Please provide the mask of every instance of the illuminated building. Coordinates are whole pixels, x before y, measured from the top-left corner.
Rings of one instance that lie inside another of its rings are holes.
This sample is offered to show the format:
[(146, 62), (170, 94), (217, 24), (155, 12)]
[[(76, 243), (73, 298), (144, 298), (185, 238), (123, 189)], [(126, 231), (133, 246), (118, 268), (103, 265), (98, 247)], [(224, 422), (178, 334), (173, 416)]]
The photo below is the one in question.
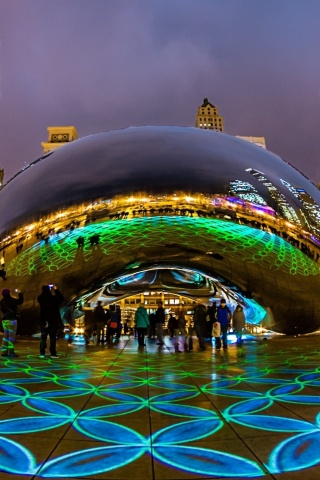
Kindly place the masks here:
[[(50, 152), (26, 167), (3, 187), (0, 193), (0, 227), (2, 247), (6, 249), (7, 288), (19, 287), (25, 292), (26, 300), (23, 310), (25, 325), (34, 320), (36, 313), (36, 300), (41, 284), (56, 283), (68, 299), (88, 307), (100, 297), (105, 303), (118, 302), (147, 293), (143, 298), (167, 294), (171, 301), (201, 301), (205, 303), (225, 296), (230, 304), (242, 303), (253, 326), (263, 324), (276, 331), (290, 334), (315, 331), (320, 325), (320, 269), (315, 260), (320, 242), (317, 233), (318, 226), (316, 213), (320, 203), (320, 192), (308, 179), (276, 155), (234, 137), (204, 129), (183, 127), (134, 127), (85, 137)], [(83, 237), (84, 245), (78, 249), (78, 237)], [(23, 249), (15, 253), (22, 241)], [(288, 185), (295, 189), (295, 196)]]
[[(198, 128), (216, 131), (220, 132), (224, 132), (224, 122), (223, 117), (219, 115), (218, 108), (209, 102), (208, 98), (204, 98), (203, 103), (198, 109), (196, 118), (195, 127)], [(256, 145), (266, 150), (266, 142), (264, 137), (248, 136), (237, 136), (237, 138), (247, 141)]]
[(224, 132), (224, 124), (223, 117), (219, 115), (218, 108), (209, 102), (207, 98), (205, 98), (202, 105), (198, 109), (195, 126), (198, 128), (203, 129), (212, 130), (220, 132)]
[(48, 132), (48, 142), (41, 142), (43, 149), (44, 154), (61, 147), (62, 146), (79, 138), (75, 126), (54, 126), (47, 128)]
[(260, 182), (266, 187), (271, 197), (275, 202), (284, 218), (285, 218), (289, 221), (299, 225), (301, 224), (295, 208), (292, 206), (285, 196), (267, 177), (263, 172), (250, 168), (246, 169), (251, 175), (255, 176), (258, 180)]

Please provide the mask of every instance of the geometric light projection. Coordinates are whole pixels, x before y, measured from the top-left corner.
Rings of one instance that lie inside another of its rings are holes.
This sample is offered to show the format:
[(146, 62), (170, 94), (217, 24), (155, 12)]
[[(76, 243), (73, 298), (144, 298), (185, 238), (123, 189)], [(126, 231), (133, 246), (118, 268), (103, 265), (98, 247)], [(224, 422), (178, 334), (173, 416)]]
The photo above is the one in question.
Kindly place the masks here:
[[(168, 476), (178, 471), (178, 478), (184, 478), (183, 472), (199, 476), (256, 478), (284, 472), (300, 471), (319, 464), (320, 424), (320, 387), (319, 352), (305, 340), (303, 345), (267, 346), (254, 343), (238, 348), (232, 345), (226, 353), (208, 351), (177, 355), (170, 340), (166, 339), (166, 346), (160, 356), (155, 344), (147, 343), (146, 351), (137, 353), (136, 339), (124, 337), (117, 348), (93, 348), (90, 353), (76, 350), (55, 360), (39, 360), (36, 347), (19, 344), (21, 357), (17, 360), (1, 356), (0, 405), (3, 412), (0, 418), (0, 472), (18, 475), (36, 475), (40, 478), (89, 478), (117, 471), (118, 478), (129, 478), (127, 467), (134, 469), (139, 461), (154, 462), (155, 477), (146, 467), (146, 478), (162, 478), (160, 468), (165, 468)], [(241, 440), (264, 436), (273, 431), (272, 442), (264, 438), (268, 455), (264, 460), (243, 442), (241, 452), (234, 452), (233, 445)], [(51, 442), (50, 451), (42, 453), (40, 436), (37, 443), (28, 443), (29, 437), (47, 432)], [(305, 420), (298, 408), (316, 412), (311, 420)], [(60, 449), (60, 437), (67, 441), (68, 448)], [(223, 449), (217, 441), (222, 438), (228, 439)], [(88, 440), (85, 448), (82, 441)]]
[(275, 271), (280, 269), (291, 275), (319, 275), (319, 266), (300, 251), (280, 237), (267, 232), (223, 220), (191, 217), (171, 216), (156, 216), (119, 220), (115, 220), (92, 224), (79, 228), (57, 234), (51, 238), (48, 244), (43, 241), (37, 242), (30, 248), (22, 252), (11, 261), (7, 268), (8, 275), (31, 275), (36, 273), (51, 272), (67, 268), (74, 260), (78, 252), (76, 240), (80, 235), (86, 239), (83, 251), (84, 262), (90, 262), (93, 255), (93, 249), (88, 242), (88, 238), (94, 235), (99, 235), (99, 247), (104, 256), (112, 256), (141, 247), (152, 247), (176, 244), (186, 248), (196, 248), (203, 251), (217, 251), (221, 255), (227, 254), (236, 257), (240, 254), (242, 259), (250, 263), (259, 263), (262, 267)]

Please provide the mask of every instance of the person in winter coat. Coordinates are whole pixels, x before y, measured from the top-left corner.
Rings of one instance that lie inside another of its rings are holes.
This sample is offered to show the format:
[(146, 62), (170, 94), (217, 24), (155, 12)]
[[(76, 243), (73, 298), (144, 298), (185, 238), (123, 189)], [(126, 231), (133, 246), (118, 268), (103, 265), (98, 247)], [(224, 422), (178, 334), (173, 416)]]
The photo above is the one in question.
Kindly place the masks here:
[(142, 303), (138, 308), (135, 313), (135, 327), (137, 331), (138, 335), (138, 341), (139, 347), (144, 346), (145, 346), (145, 336), (147, 329), (149, 326), (149, 317), (147, 311), (144, 307)]
[(170, 338), (174, 338), (174, 332), (177, 322), (177, 320), (174, 314), (172, 313), (169, 314), (168, 325), (168, 330)]
[(41, 332), (40, 345), (40, 358), (45, 358), (45, 352), (47, 345), (47, 337), (49, 334), (50, 342), (50, 347), (49, 347), (51, 358), (59, 358), (56, 351), (56, 341), (57, 335), (62, 325), (62, 321), (60, 313), (60, 306), (64, 299), (63, 295), (55, 285), (43, 285), (41, 294), (38, 296), (37, 300), (40, 306), (40, 328)]
[(155, 313), (156, 317), (156, 327), (157, 343), (158, 345), (162, 345), (164, 344), (163, 335), (163, 326), (165, 322), (165, 311), (163, 307), (162, 301), (158, 301), (158, 307)]
[(233, 327), (237, 340), (237, 344), (240, 344), (242, 341), (242, 337), (243, 329), (245, 326), (245, 317), (242, 306), (238, 304), (233, 314), (232, 323), (233, 321)]
[(223, 297), (220, 302), (220, 306), (217, 308), (216, 315), (216, 320), (220, 323), (221, 327), (222, 337), (223, 349), (226, 350), (228, 349), (227, 340), (228, 328), (229, 330), (231, 318), (231, 313), (229, 308), (226, 304), (226, 301)]
[(2, 343), (1, 352), (1, 356), (18, 357), (14, 350), (15, 346), (16, 335), (18, 323), (18, 305), (22, 304), (24, 299), (22, 293), (17, 290), (16, 291), (18, 294), (18, 298), (11, 297), (10, 290), (8, 289), (2, 289), (2, 298), (0, 302), (0, 307), (2, 314), (2, 324), (4, 333)]

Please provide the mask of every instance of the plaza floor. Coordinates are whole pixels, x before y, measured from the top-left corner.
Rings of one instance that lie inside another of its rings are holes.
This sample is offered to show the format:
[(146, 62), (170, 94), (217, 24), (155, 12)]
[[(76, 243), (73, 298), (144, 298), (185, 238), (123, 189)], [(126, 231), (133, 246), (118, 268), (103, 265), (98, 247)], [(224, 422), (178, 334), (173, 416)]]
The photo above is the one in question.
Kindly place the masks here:
[(172, 341), (166, 337), (164, 346), (157, 346), (154, 340), (147, 339), (145, 349), (138, 349), (137, 339), (125, 337), (111, 347), (77, 344), (69, 349), (65, 340), (58, 342), (59, 359), (39, 359), (38, 341), (34, 339), (17, 339), (17, 358), (0, 357), (0, 480), (20, 479), (61, 478), (136, 480), (180, 480), (210, 478), (238, 479), (257, 478), (289, 480), (301, 479), (320, 479), (320, 335), (294, 337), (277, 336), (266, 340), (257, 338), (248, 340), (240, 347), (230, 344), (228, 351), (216, 352), (209, 344), (206, 352), (198, 351), (196, 339), (193, 352), (175, 353)]

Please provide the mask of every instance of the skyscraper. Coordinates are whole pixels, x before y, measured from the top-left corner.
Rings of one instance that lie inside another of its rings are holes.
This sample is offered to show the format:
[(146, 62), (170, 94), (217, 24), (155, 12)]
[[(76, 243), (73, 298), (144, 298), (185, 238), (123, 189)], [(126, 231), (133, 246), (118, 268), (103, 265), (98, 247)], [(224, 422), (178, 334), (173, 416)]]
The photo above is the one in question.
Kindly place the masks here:
[(219, 115), (218, 108), (209, 102), (207, 98), (204, 98), (203, 103), (198, 109), (196, 120), (195, 127), (203, 129), (207, 129), (222, 132), (224, 131), (224, 124), (223, 117)]
[[(198, 109), (196, 120), (195, 127), (203, 129), (207, 129), (216, 131), (220, 132), (224, 132), (224, 122), (223, 117), (218, 114), (218, 108), (209, 102), (208, 98), (204, 98), (203, 103)], [(238, 136), (237, 134), (237, 138), (240, 138), (249, 142), (255, 144), (260, 147), (266, 149), (266, 142), (264, 137), (248, 136)]]

